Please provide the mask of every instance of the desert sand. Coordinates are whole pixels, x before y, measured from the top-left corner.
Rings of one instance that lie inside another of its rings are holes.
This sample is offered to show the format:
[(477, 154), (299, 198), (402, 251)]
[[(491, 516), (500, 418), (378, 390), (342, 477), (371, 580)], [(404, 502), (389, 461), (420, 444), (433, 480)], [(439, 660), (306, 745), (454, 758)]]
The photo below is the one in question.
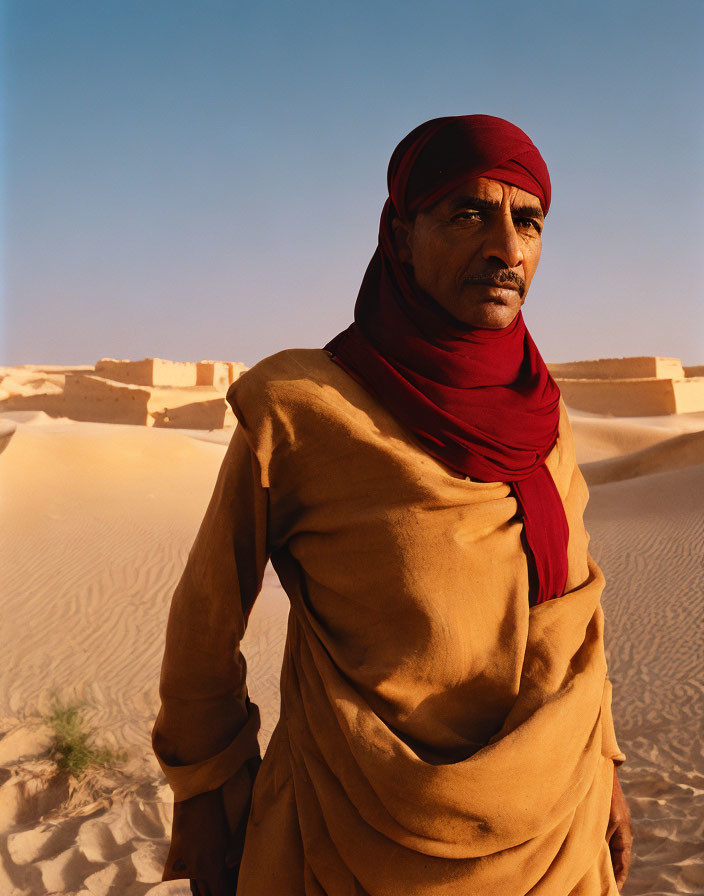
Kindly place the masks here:
[[(149, 732), (158, 704), (157, 686), (168, 604), (206, 505), (232, 430), (199, 431), (74, 421), (33, 409), (0, 412), (0, 556), (5, 635), (0, 658), (0, 896), (75, 894), (83, 896), (187, 896), (184, 882), (159, 884), (170, 822), (171, 798), (150, 751)], [(701, 619), (704, 601), (704, 413), (622, 418), (571, 412), (580, 461), (592, 492), (586, 516), (592, 551), (606, 573), (607, 645), (618, 739), (628, 758), (619, 774), (633, 814), (636, 850), (626, 894), (704, 893), (704, 764), (699, 727), (703, 700)], [(278, 683), (288, 606), (275, 574), (269, 567), (243, 643), (251, 696), (262, 708), (264, 750), (278, 717)], [(49, 732), (41, 719), (55, 699), (82, 703), (99, 743), (129, 753), (124, 766), (91, 773), (78, 787), (60, 774), (48, 754)]]

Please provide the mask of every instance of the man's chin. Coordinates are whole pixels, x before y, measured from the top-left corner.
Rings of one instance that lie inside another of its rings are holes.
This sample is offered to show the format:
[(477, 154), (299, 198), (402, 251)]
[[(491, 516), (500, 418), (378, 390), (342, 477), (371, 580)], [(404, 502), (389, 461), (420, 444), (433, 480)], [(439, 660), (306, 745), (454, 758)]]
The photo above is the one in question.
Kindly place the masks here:
[(463, 314), (463, 322), (471, 326), (489, 329), (503, 329), (509, 326), (513, 321), (520, 310), (520, 305), (512, 307), (506, 305), (500, 302), (483, 302), (482, 304), (473, 309), (471, 313)]
[(509, 300), (503, 298), (486, 298), (478, 301), (476, 297), (472, 297), (469, 301), (465, 297), (454, 302), (445, 302), (433, 297), (428, 294), (430, 299), (436, 303), (450, 317), (451, 321), (460, 327), (464, 326), (491, 329), (503, 329), (511, 324), (522, 307), (523, 299), (513, 295)]

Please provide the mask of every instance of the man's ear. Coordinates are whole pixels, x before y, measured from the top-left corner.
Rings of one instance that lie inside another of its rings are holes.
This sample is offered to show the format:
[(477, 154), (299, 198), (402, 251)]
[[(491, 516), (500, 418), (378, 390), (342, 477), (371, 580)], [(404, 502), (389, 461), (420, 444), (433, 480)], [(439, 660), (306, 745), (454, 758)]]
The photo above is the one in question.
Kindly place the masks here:
[(392, 222), (392, 227), (394, 242), (398, 258), (403, 263), (412, 265), (412, 254), (410, 246), (410, 225), (399, 218), (395, 217)]

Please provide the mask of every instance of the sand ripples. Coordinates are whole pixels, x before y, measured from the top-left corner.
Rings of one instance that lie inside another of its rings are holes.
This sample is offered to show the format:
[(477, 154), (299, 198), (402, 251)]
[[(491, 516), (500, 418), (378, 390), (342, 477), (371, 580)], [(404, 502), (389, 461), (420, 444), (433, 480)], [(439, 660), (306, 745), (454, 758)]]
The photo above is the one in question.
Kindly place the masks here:
[(701, 621), (704, 610), (704, 513), (700, 502), (704, 491), (704, 464), (592, 488), (586, 519), (592, 538), (592, 551), (605, 572), (608, 585), (604, 597), (610, 677), (614, 684), (614, 713), (618, 738), (628, 758), (619, 774), (632, 811), (635, 839), (635, 856), (625, 894), (704, 893), (704, 758), (702, 754), (701, 721), (704, 716), (704, 681), (701, 673), (704, 649)]
[[(49, 709), (52, 697), (85, 702), (88, 719), (106, 745), (129, 751), (134, 772), (151, 774), (152, 789), (97, 808), (87, 816), (59, 812), (65, 793), (50, 789), (32, 818), (16, 816), (0, 839), (0, 892), (43, 894), (62, 882), (113, 896), (184, 894), (183, 885), (157, 885), (155, 874), (165, 854), (170, 809), (167, 791), (159, 790), (148, 737), (158, 705), (157, 686), (168, 606), (214, 483), (225, 447), (172, 432), (88, 424), (32, 425), (20, 423), (0, 458), (2, 482), (0, 558), (5, 629), (0, 658), (0, 716), (25, 717)], [(636, 839), (634, 861), (626, 895), (704, 893), (704, 763), (699, 726), (704, 710), (702, 610), (704, 601), (704, 467), (691, 452), (703, 442), (698, 436), (675, 443), (682, 469), (663, 469), (668, 454), (661, 444), (645, 455), (650, 475), (643, 475), (643, 455), (636, 459), (640, 475), (592, 487), (586, 519), (594, 555), (606, 573), (607, 646), (618, 740), (629, 758), (619, 773), (632, 811)], [(266, 745), (278, 717), (280, 671), (286, 631), (287, 601), (273, 571), (269, 567), (243, 643), (251, 696), (262, 707), (262, 746)], [(609, 458), (623, 439), (640, 449), (663, 439), (638, 428), (619, 436), (618, 421), (600, 421), (582, 420), (592, 458)], [(0, 815), (17, 810), (16, 780), (39, 789), (44, 767), (9, 763), (0, 777)], [(628, 460), (621, 459), (608, 470), (629, 473)]]

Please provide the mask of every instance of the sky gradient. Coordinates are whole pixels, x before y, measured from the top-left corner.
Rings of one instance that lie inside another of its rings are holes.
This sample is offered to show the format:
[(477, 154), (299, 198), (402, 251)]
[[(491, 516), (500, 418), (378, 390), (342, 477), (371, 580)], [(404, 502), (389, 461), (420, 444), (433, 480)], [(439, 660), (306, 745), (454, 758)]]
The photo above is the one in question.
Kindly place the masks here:
[(525, 3), (479, 2), (215, 2), (211, 0), (16, 0), (3, 3), (2, 188), (3, 277), (0, 316), (0, 363), (94, 363), (99, 357), (256, 360), (287, 347), (320, 347), (351, 321), (358, 288), (376, 243), (388, 159), (396, 143), (419, 122), (439, 115), (481, 112), (510, 119), (532, 136), (549, 166), (554, 198), (546, 224), (541, 262), (524, 307), (526, 323), (547, 361), (647, 354), (681, 357), (686, 364), (704, 363), (704, 165), (704, 3), (700, 0)]

